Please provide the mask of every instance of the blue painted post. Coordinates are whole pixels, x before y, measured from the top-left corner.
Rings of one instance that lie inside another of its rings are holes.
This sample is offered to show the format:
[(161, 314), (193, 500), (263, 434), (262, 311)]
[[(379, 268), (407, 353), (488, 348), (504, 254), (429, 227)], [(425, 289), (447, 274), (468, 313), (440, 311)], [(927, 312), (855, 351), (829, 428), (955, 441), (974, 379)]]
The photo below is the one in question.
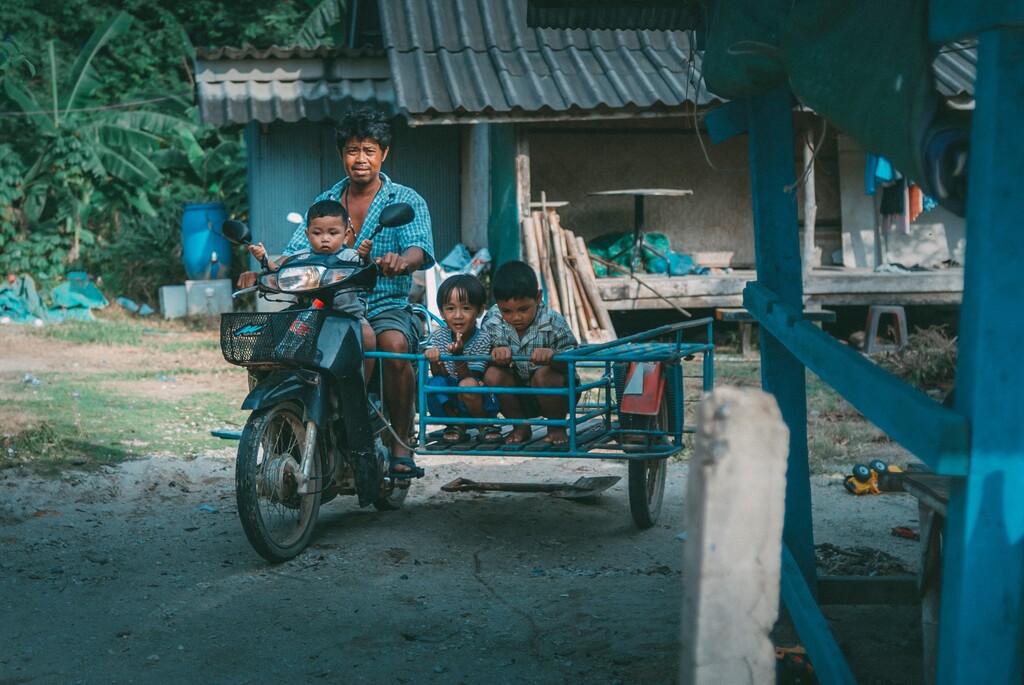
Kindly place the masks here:
[(996, 28), (980, 34), (969, 178), (966, 263), (959, 338), (957, 409), (969, 418), (972, 435), (967, 477), (951, 487), (945, 544), (937, 678), (940, 683), (1021, 683), (1024, 676), (1022, 614), (1024, 582), (1024, 365), (1019, 358), (1024, 322), (1020, 305), (1021, 274), (1024, 261), (1024, 233), (1019, 225), (1024, 212), (1024, 131), (1024, 32)]
[(491, 190), (490, 211), (488, 227), (488, 245), (492, 258), (492, 268), (496, 268), (505, 262), (520, 259), (520, 238), (519, 215), (516, 193), (516, 130), (514, 124), (491, 124), (490, 129), (491, 179)]
[[(779, 295), (783, 303), (802, 311), (802, 281), (796, 193), (786, 193), (785, 187), (795, 182), (794, 146), (791, 95), (787, 85), (748, 102), (748, 126), (756, 265), (758, 281)], [(804, 367), (778, 340), (761, 328), (762, 386), (775, 396), (790, 433), (790, 447), (787, 475), (784, 540), (812, 592), (816, 594), (816, 584), (806, 427), (806, 387)]]

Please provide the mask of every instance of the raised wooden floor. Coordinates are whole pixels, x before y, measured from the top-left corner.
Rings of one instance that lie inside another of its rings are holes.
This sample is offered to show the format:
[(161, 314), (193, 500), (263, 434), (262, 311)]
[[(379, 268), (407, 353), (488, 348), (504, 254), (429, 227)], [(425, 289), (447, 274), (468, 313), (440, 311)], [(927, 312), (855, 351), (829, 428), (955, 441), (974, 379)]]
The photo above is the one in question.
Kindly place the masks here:
[[(963, 269), (955, 268), (895, 274), (875, 272), (871, 270), (835, 267), (815, 269), (804, 288), (805, 303), (826, 306), (885, 304), (904, 305), (956, 305), (961, 303), (963, 286)], [(731, 274), (673, 277), (662, 275), (636, 274), (643, 284), (627, 276), (597, 278), (599, 292), (608, 309), (621, 311), (651, 309), (741, 307), (743, 287), (757, 276), (753, 270), (734, 270)]]

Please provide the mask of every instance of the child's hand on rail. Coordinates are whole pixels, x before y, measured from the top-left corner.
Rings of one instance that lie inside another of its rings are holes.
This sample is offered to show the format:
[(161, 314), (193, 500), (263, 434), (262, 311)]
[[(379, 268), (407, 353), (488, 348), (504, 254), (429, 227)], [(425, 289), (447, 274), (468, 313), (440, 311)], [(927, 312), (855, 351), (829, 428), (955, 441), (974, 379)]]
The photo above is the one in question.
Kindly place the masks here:
[(510, 347), (497, 347), (492, 349), (491, 354), (492, 362), (497, 366), (503, 366), (508, 367), (512, 365), (512, 352)]
[(531, 355), (531, 362), (536, 365), (546, 365), (550, 363), (555, 353), (553, 349), (547, 348), (535, 348)]

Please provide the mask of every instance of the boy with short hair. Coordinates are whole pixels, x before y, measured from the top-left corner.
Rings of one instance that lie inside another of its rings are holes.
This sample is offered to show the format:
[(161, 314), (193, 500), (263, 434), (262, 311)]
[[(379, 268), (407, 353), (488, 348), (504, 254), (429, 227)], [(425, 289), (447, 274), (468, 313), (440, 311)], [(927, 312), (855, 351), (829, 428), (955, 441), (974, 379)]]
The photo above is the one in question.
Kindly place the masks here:
[[(347, 212), (339, 202), (327, 199), (316, 202), (308, 209), (306, 217), (306, 235), (313, 252), (320, 254), (334, 254), (342, 261), (368, 264), (372, 244), (371, 240), (363, 240), (357, 249), (353, 249), (355, 233)], [(345, 291), (334, 294), (333, 309), (351, 314), (362, 323), (363, 353), (376, 350), (376, 335), (366, 319), (366, 303), (361, 295), (353, 291)], [(248, 246), (249, 251), (258, 261), (267, 256), (263, 243)], [(364, 356), (364, 381), (369, 382), (373, 367), (373, 359)], [(281, 266), (268, 258), (268, 268), (274, 272)]]
[[(575, 348), (578, 342), (563, 317), (544, 303), (537, 276), (532, 267), (521, 261), (511, 261), (502, 265), (493, 275), (493, 293), (497, 303), (485, 315), (481, 328), (492, 338), (491, 364), (485, 373), (484, 384), (493, 387), (516, 387), (555, 388), (567, 386), (567, 364), (551, 361), (556, 353)], [(503, 414), (508, 418), (523, 418), (541, 415), (549, 419), (565, 419), (568, 409), (568, 398), (560, 395), (521, 395), (497, 393)], [(505, 439), (505, 443), (520, 443), (532, 437), (532, 428), (527, 424), (519, 424)], [(564, 427), (549, 427), (546, 442), (561, 446), (569, 441)], [(512, 356), (530, 356), (530, 361), (513, 361)]]
[[(477, 327), (477, 319), (486, 306), (487, 295), (486, 288), (476, 275), (458, 274), (446, 279), (438, 288), (436, 300), (446, 325), (435, 329), (421, 346), (421, 350), (429, 363), (432, 376), (427, 382), (430, 386), (448, 389), (443, 393), (428, 393), (426, 397), (429, 413), (434, 416), (447, 417), (467, 416), (477, 418), (493, 417), (497, 415), (498, 405), (492, 394), (458, 392), (459, 387), (481, 387), (486, 361), (464, 361), (462, 357), (485, 357), (490, 355), (492, 347), (489, 336)], [(448, 443), (463, 442), (467, 431), (463, 425), (452, 423), (445, 428), (441, 441)], [(500, 431), (494, 426), (485, 426), (480, 429), (481, 437), (497, 435), (491, 442), (500, 441)], [(455, 358), (441, 362), (441, 354)]]

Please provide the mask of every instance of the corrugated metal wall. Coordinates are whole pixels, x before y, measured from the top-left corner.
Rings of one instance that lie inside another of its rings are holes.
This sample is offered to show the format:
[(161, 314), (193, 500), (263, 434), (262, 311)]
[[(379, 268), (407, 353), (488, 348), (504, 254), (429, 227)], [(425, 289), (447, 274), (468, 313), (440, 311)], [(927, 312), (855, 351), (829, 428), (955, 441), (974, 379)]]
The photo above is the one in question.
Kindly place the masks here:
[[(343, 177), (344, 171), (334, 145), (333, 124), (308, 122), (290, 123), (275, 122), (266, 127), (252, 122), (245, 130), (248, 152), (250, 219), (254, 238), (263, 242), (271, 254), (279, 254), (291, 236), (294, 226), (286, 220), (287, 213), (294, 211), (304, 213), (315, 197)], [(433, 222), (436, 257), (443, 257), (460, 239), (460, 138), (457, 125), (410, 128), (402, 123), (395, 123), (392, 148), (383, 170), (394, 180), (417, 190), (427, 202)]]
[(397, 121), (394, 125), (394, 140), (384, 170), (395, 181), (411, 187), (421, 194), (426, 201), (431, 214), (434, 236), (436, 258), (441, 259), (461, 240), (460, 169), (460, 127), (455, 125), (442, 125), (411, 127)]
[(304, 213), (316, 195), (342, 177), (342, 166), (333, 146), (333, 130), (330, 125), (306, 122), (295, 124), (278, 123), (263, 125), (253, 122), (247, 126), (246, 133), (249, 179), (250, 222), (254, 238), (263, 242), (272, 255), (279, 254), (291, 236), (295, 226), (285, 218), (292, 211)]

